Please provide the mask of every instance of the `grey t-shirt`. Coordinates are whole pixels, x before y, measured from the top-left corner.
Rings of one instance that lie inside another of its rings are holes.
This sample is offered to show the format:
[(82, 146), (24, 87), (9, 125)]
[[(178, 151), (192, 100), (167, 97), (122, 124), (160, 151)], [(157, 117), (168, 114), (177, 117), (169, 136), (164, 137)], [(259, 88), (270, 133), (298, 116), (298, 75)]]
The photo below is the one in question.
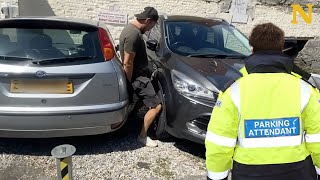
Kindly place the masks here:
[(145, 43), (143, 39), (141, 31), (133, 25), (131, 24), (130, 24), (124, 28), (120, 36), (119, 42), (119, 46), (120, 54), (123, 61), (124, 57), (124, 50), (128, 53), (135, 53), (134, 64), (133, 68), (132, 83), (137, 77), (142, 76), (150, 77), (150, 73), (148, 69), (148, 62), (146, 50)]

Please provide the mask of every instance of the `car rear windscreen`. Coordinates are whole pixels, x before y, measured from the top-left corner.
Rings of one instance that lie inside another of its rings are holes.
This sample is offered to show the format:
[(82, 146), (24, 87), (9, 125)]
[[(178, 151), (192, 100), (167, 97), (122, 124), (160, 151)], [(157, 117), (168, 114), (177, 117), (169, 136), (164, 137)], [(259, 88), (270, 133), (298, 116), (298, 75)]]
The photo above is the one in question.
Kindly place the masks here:
[[(82, 57), (76, 64), (103, 62), (104, 60), (101, 50), (98, 34), (98, 28), (74, 25), (71, 25), (66, 22), (62, 23), (63, 22), (55, 23), (45, 21), (41, 22), (32, 21), (28, 24), (22, 25), (18, 23), (0, 24), (0, 63), (19, 63), (23, 61), (37, 60), (50, 59), (75, 59), (78, 57)], [(65, 64), (70, 61), (61, 61), (56, 64)], [(75, 64), (75, 61), (71, 62)], [(89, 58), (82, 58), (87, 57)]]

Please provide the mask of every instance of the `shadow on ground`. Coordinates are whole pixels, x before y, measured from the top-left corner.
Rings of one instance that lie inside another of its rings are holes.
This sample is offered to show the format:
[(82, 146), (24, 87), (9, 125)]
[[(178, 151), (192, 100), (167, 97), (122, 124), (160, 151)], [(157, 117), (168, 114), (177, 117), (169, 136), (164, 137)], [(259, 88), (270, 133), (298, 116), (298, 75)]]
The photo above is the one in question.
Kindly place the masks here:
[(191, 142), (187, 140), (178, 140), (180, 141), (176, 141), (175, 145), (173, 145), (182, 151), (187, 152), (195, 156), (205, 159), (205, 146), (203, 144), (199, 144), (192, 142)]
[(119, 131), (112, 133), (105, 134), (99, 135), (74, 137), (54, 138), (29, 139), (19, 138), (0, 138), (0, 153), (25, 155), (42, 156), (51, 156), (51, 150), (55, 147), (62, 144), (70, 144), (76, 147), (77, 151), (76, 152), (77, 155), (100, 154), (112, 152), (123, 151), (128, 151), (137, 149), (143, 147), (138, 143), (136, 141), (136, 137), (137, 131), (135, 130), (134, 123), (135, 119), (129, 120), (125, 127)]
[[(51, 156), (51, 150), (55, 147), (62, 144), (71, 144), (77, 148), (76, 155), (80, 155), (103, 154), (112, 152), (125, 151), (129, 151), (141, 148), (142, 146), (136, 140), (141, 119), (132, 118), (128, 120), (126, 125), (119, 131), (112, 133), (100, 135), (88, 136), (74, 137), (58, 138), (36, 139), (26, 139), (0, 138), (0, 154), (14, 154), (21, 155), (44, 156)], [(202, 145), (190, 142), (191, 141), (177, 139), (172, 137), (161, 141), (170, 143), (174, 143), (174, 146), (181, 150), (204, 159), (204, 146)]]

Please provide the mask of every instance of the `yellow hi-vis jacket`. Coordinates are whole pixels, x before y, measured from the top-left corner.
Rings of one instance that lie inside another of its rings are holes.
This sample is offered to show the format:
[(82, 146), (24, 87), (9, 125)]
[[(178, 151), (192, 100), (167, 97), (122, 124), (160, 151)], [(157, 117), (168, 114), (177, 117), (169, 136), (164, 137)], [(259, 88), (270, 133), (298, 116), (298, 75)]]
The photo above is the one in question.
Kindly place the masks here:
[(254, 165), (279, 164), (296, 162), (301, 161), (311, 154), (317, 173), (320, 175), (320, 94), (312, 87), (304, 81), (292, 75), (284, 73), (253, 73), (245, 76), (236, 81), (233, 85), (224, 92), (220, 93), (212, 114), (208, 127), (205, 143), (206, 147), (206, 162), (208, 177), (212, 179), (222, 179), (228, 176), (229, 171), (232, 167), (233, 160), (241, 164)]

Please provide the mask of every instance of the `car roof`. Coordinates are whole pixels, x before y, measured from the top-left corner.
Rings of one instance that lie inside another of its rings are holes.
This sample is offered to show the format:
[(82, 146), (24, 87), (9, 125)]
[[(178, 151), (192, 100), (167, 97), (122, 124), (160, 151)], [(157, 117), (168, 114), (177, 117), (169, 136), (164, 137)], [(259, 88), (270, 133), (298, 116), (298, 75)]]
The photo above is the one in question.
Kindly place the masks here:
[(98, 21), (85, 19), (73, 18), (66, 17), (54, 16), (34, 16), (19, 16), (21, 17), (9, 18), (5, 19), (1, 19), (0, 21), (12, 21), (29, 20), (36, 20), (43, 21), (43, 20), (47, 21), (64, 22), (76, 23), (78, 24), (94, 26), (99, 27), (100, 22)]
[(170, 21), (186, 21), (199, 22), (203, 22), (214, 23), (218, 21), (227, 23), (228, 22), (224, 19), (220, 18), (210, 18), (194, 16), (178, 15), (173, 15), (167, 16), (161, 15), (165, 20)]

